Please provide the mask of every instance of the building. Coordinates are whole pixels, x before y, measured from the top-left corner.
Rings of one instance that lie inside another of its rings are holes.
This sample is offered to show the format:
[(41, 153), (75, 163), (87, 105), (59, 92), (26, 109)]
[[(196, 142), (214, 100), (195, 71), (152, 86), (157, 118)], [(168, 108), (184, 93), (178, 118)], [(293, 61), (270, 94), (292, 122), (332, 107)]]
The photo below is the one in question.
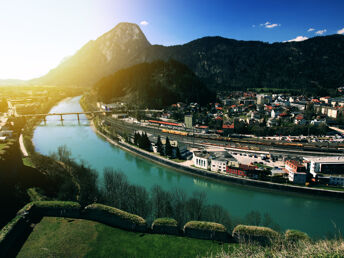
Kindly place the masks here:
[(194, 166), (200, 168), (205, 169), (207, 170), (210, 166), (210, 153), (206, 151), (194, 151), (193, 154), (193, 158)]
[(295, 160), (287, 160), (285, 163), (285, 168), (288, 174), (288, 180), (297, 184), (305, 184), (307, 179), (306, 168), (304, 165), (299, 162)]
[(317, 157), (305, 158), (303, 159), (309, 162), (309, 171), (315, 178), (319, 173), (326, 174), (339, 174), (344, 175), (344, 156), (331, 156), (327, 157)]
[(331, 185), (340, 186), (344, 186), (344, 156), (340, 156), (334, 157), (320, 157), (304, 158), (308, 165), (308, 169), (310, 173), (322, 183)]
[(226, 167), (226, 173), (237, 176), (247, 177), (249, 176), (253, 178), (258, 178), (257, 167), (255, 166), (240, 164), (237, 167), (229, 166)]
[(258, 94), (256, 95), (257, 101), (257, 105), (262, 105), (271, 103), (272, 99), (272, 97), (268, 95), (264, 94)]
[(344, 177), (342, 176), (330, 176), (329, 179), (329, 184), (331, 185), (342, 186), (343, 188), (344, 184)]
[(193, 116), (191, 115), (185, 115), (184, 119), (185, 127), (191, 129), (193, 128)]
[(211, 155), (210, 160), (211, 158), (211, 165), (210, 167), (211, 171), (218, 172), (226, 172), (226, 166), (234, 164), (234, 165), (238, 164), (238, 162), (232, 155), (225, 151), (220, 151), (222, 152), (212, 152)]
[(195, 168), (196, 167), (198, 167), (204, 169), (209, 169), (214, 172), (226, 172), (226, 169), (228, 165), (239, 166), (238, 161), (230, 154), (226, 151), (209, 152), (205, 151), (194, 151), (193, 160)]

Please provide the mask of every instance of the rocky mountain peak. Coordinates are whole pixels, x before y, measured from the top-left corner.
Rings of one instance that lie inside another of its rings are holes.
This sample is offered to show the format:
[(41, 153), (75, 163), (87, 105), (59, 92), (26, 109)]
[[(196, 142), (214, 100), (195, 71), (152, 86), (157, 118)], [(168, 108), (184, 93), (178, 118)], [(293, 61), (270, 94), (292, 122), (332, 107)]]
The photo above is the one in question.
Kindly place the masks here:
[(127, 52), (134, 52), (140, 49), (150, 46), (150, 44), (143, 33), (140, 28), (137, 24), (129, 23), (120, 23), (111, 30), (100, 37), (96, 40), (99, 44), (99, 48), (109, 62), (111, 60), (115, 52), (116, 51), (121, 50)]

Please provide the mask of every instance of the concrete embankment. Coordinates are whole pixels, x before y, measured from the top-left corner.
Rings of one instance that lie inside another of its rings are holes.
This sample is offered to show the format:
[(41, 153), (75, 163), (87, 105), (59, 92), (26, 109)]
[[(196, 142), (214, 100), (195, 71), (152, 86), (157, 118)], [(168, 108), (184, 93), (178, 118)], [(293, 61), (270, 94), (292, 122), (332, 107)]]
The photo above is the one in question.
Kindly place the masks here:
[(140, 149), (134, 147), (126, 143), (118, 142), (118, 145), (125, 149), (135, 153), (141, 156), (149, 159), (159, 163), (165, 165), (196, 175), (210, 178), (227, 182), (230, 182), (238, 184), (255, 186), (258, 187), (267, 188), (285, 191), (292, 192), (303, 193), (322, 196), (329, 197), (334, 197), (344, 199), (344, 192), (341, 191), (327, 190), (313, 188), (298, 186), (287, 185), (276, 183), (264, 181), (245, 178), (236, 177), (212, 172), (191, 167), (180, 164), (173, 161), (162, 158)]

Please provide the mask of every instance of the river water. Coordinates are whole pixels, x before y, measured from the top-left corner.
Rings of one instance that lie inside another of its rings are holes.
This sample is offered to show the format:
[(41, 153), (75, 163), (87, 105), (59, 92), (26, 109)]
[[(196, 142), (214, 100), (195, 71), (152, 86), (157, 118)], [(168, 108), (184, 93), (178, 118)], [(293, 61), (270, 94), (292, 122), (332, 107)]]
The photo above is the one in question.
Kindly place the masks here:
[[(218, 182), (189, 175), (156, 164), (136, 156), (110, 144), (92, 130), (85, 116), (81, 115), (79, 123), (75, 116), (65, 116), (62, 124), (59, 117), (48, 117), (46, 123), (42, 122), (36, 129), (34, 133), (33, 141), (37, 151), (46, 155), (56, 151), (59, 146), (66, 145), (72, 152), (73, 158), (84, 161), (99, 172), (99, 178), (101, 183), (103, 167), (112, 167), (125, 173), (131, 183), (143, 186), (149, 190), (153, 185), (158, 184), (166, 191), (177, 187), (184, 189), (190, 195), (195, 191), (206, 191), (208, 203), (219, 204), (228, 210), (232, 217), (238, 219), (242, 218), (251, 211), (258, 211), (262, 214), (269, 213), (273, 220), (283, 229), (298, 229), (306, 232), (313, 237), (324, 237), (344, 230), (344, 201), (278, 191)], [(75, 97), (63, 101), (51, 109), (50, 113), (82, 111), (79, 101), (81, 97)]]

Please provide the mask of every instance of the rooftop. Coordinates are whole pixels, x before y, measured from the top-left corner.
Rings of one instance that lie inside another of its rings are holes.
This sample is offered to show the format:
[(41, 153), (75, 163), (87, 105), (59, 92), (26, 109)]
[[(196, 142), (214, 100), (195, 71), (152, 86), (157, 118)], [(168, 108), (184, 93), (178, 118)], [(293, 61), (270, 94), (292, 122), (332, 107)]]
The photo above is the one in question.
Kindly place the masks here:
[(305, 157), (304, 160), (309, 161), (311, 161), (321, 163), (344, 163), (344, 156), (329, 156), (325, 157)]

